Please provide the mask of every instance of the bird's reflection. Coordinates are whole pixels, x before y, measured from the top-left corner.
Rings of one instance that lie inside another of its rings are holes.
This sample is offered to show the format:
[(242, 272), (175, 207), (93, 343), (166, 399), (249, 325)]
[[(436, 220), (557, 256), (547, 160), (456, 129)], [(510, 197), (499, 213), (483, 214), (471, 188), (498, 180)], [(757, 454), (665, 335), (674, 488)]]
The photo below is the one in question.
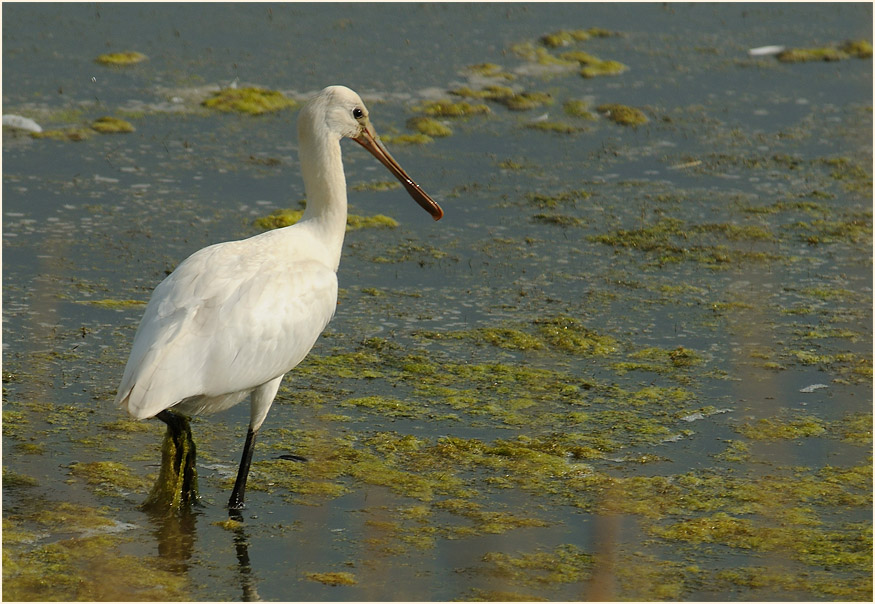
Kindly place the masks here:
[[(180, 574), (187, 574), (190, 568), (197, 538), (197, 521), (202, 512), (188, 509), (166, 513), (148, 513), (151, 520), (160, 558), (165, 562), (170, 570)], [(233, 542), (238, 564), (238, 577), (242, 594), (241, 601), (260, 601), (249, 555), (249, 537), (240, 511), (230, 511), (230, 520), (237, 521), (226, 525), (233, 536)]]
[(193, 554), (196, 537), (196, 515), (189, 510), (163, 513), (150, 512), (149, 516), (153, 524), (159, 555), (167, 564), (169, 568), (179, 573), (186, 573), (189, 568), (189, 562)]
[(249, 539), (242, 521), (242, 516), (239, 510), (233, 510), (229, 512), (231, 520), (236, 520), (240, 524), (233, 529), (234, 537), (234, 542), (238, 564), (238, 572), (240, 584), (242, 592), (242, 601), (260, 601), (255, 580), (252, 575), (252, 569), (249, 556)]

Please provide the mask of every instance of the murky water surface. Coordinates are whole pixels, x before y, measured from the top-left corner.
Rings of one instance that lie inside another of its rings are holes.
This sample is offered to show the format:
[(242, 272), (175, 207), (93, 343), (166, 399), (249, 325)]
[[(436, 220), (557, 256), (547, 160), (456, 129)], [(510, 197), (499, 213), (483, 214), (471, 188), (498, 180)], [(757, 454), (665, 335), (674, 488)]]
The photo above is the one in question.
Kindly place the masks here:
[[(872, 254), (872, 63), (842, 45), (870, 38), (871, 7), (865, 4), (733, 5), (111, 5), (4, 5), (3, 10), (3, 112), (32, 118), (54, 137), (3, 129), (3, 586), (6, 599), (385, 600), (518, 599), (871, 599)], [(349, 231), (339, 275), (342, 290), (337, 315), (306, 361), (288, 376), (259, 438), (242, 525), (228, 522), (225, 508), (248, 421), (248, 405), (194, 421), (203, 505), (188, 517), (155, 518), (138, 509), (157, 473), (163, 425), (130, 421), (111, 405), (137, 323), (152, 288), (184, 257), (205, 245), (260, 233), (254, 221), (302, 200), (293, 109), (256, 117), (208, 110), (199, 103), (220, 87), (262, 85), (298, 100), (334, 82), (347, 84), (368, 100), (374, 122), (403, 166), (445, 207), (446, 218), (435, 224), (399, 189), (379, 190), (389, 175), (355, 145), (343, 144), (352, 214), (392, 216), (400, 226)], [(488, 114), (436, 118), (453, 132), (422, 144), (405, 143), (409, 121), (440, 99), (487, 105)], [(766, 45), (833, 50), (841, 60), (788, 63), (747, 52)], [(94, 58), (121, 50), (143, 52), (149, 60), (129, 67), (103, 67)], [(635, 127), (608, 120), (608, 103), (638, 108), (648, 121)], [(596, 63), (581, 52), (629, 67), (617, 75), (581, 77), (580, 70)], [(103, 115), (125, 119), (135, 132), (100, 135), (88, 126)], [(510, 86), (518, 97), (476, 98), (489, 86)], [(543, 35), (601, 27), (552, 46)], [(288, 451), (309, 457), (307, 464), (275, 459)]]

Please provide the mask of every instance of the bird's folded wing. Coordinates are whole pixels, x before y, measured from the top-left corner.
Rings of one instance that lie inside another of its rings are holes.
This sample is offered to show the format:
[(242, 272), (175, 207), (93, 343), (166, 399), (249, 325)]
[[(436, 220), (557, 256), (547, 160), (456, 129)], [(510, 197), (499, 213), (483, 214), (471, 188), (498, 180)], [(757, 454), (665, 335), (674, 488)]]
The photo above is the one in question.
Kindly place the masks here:
[(314, 259), (285, 264), (259, 261), (226, 246), (218, 251), (208, 247), (193, 255), (156, 288), (138, 329), (116, 401), (136, 418), (150, 417), (184, 399), (197, 396), (212, 397), (250, 390), (287, 372), (305, 357), (333, 315), (336, 307), (337, 281), (334, 271)]

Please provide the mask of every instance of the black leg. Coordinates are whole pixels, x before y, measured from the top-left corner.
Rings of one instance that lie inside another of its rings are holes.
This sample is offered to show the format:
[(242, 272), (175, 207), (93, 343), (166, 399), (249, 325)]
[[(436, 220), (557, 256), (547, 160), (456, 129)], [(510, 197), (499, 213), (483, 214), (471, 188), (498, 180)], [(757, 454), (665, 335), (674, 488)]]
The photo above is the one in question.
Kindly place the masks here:
[(239, 510), (244, 508), (244, 499), (245, 489), (254, 449), (256, 434), (253, 430), (249, 429), (247, 435), (234, 488), (231, 495), (228, 506), (229, 510)]

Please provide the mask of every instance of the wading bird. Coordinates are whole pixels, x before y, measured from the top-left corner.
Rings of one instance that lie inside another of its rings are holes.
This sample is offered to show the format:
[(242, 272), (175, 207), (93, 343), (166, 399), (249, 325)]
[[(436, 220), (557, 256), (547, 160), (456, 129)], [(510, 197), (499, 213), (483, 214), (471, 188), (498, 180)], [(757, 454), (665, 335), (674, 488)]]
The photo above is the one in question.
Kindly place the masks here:
[(300, 222), (246, 239), (211, 245), (192, 254), (155, 288), (137, 331), (115, 401), (136, 419), (157, 417), (167, 423), (167, 439), (163, 448), (162, 475), (169, 457), (178, 468), (173, 483), (184, 491), (166, 500), (173, 507), (197, 497), (194, 452), (187, 416), (226, 410), (250, 396), (250, 423), (238, 471), (228, 507), (233, 510), (244, 507), (244, 492), (256, 438), (285, 374), (303, 360), (335, 313), (338, 288), (337, 275), (347, 218), (347, 197), (340, 142), (344, 137), (353, 139), (373, 154), (403, 185), (416, 202), (438, 220), (443, 216), (442, 208), (413, 181), (378, 140), (360, 95), (341, 85), (324, 88), (303, 107), (298, 118), (299, 156), (308, 204)]

